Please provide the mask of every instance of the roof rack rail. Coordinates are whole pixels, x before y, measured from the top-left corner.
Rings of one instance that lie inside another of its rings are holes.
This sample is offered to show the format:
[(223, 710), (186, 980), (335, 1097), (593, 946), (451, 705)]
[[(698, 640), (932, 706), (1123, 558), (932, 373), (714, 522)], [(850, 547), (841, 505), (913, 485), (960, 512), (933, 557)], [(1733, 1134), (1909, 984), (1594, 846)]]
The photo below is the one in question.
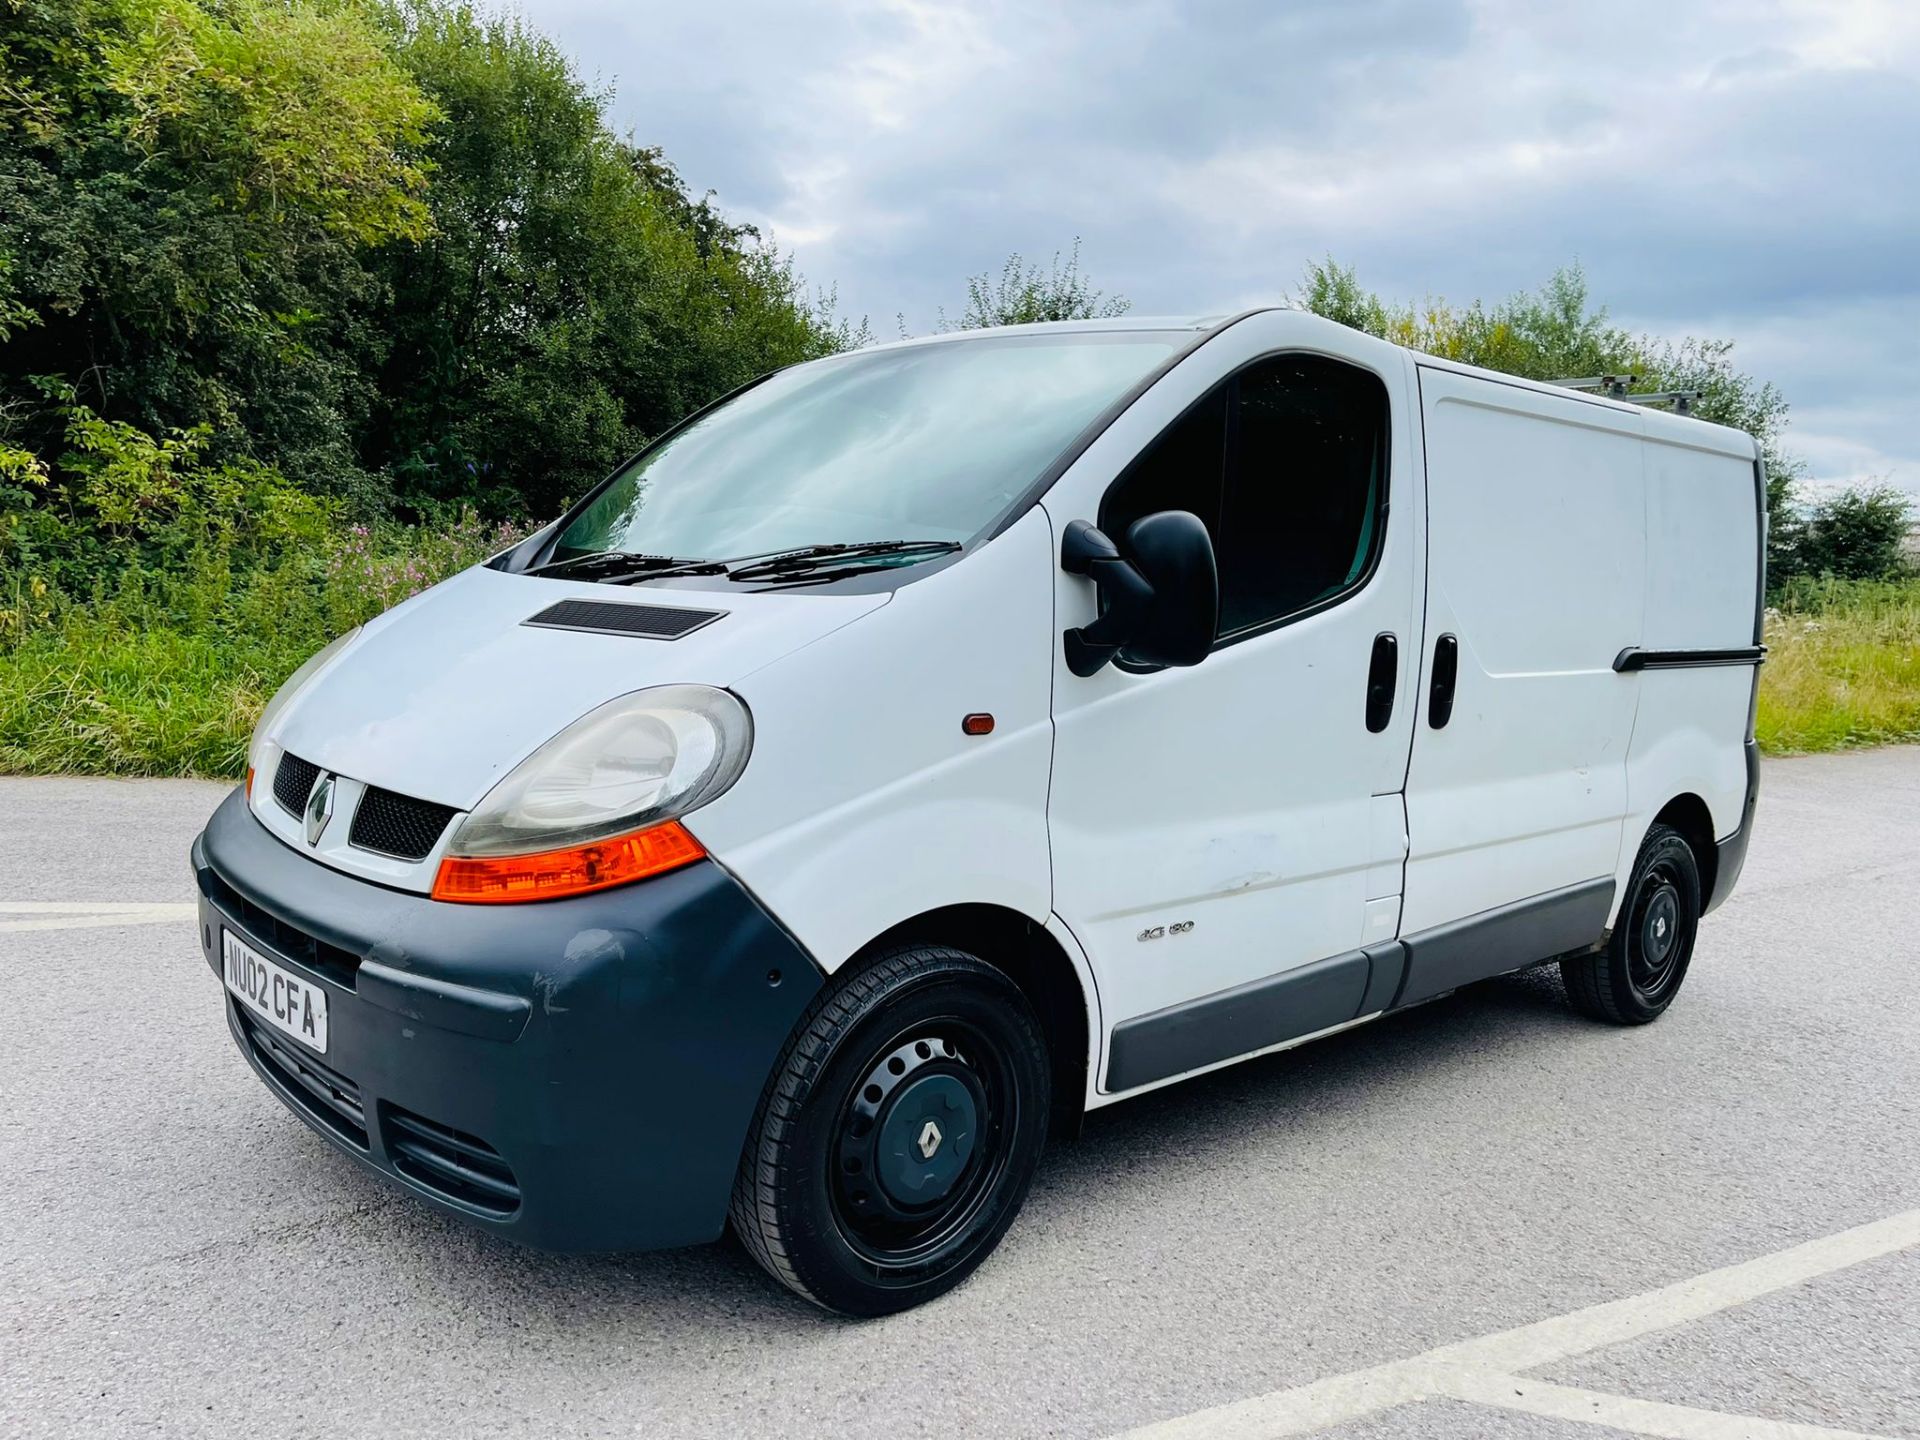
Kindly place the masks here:
[(1622, 374), (1556, 380), (1550, 383), (1578, 391), (1603, 393), (1607, 397), (1644, 405), (1671, 404), (1676, 415), (1691, 415), (1703, 392), (1697, 389), (1678, 389), (1630, 393), (1628, 388), (1642, 377), (1634, 374)]

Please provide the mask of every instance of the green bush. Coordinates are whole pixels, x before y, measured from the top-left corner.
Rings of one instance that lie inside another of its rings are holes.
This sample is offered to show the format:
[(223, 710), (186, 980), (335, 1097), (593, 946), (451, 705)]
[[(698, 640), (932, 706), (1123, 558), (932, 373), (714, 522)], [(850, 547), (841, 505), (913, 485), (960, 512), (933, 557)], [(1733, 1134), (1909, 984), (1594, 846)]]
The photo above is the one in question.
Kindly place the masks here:
[(1820, 502), (1794, 537), (1796, 547), (1792, 575), (1827, 576), (1845, 580), (1888, 580), (1900, 576), (1908, 566), (1902, 547), (1912, 516), (1912, 502), (1907, 495), (1883, 485), (1842, 492)]
[(1122, 296), (1108, 296), (1095, 288), (1080, 267), (1080, 242), (1077, 237), (1064, 263), (1059, 253), (1054, 254), (1050, 269), (1045, 270), (1016, 253), (1010, 256), (996, 276), (983, 272), (966, 280), (967, 300), (960, 320), (949, 328), (943, 314), (940, 328), (963, 330), (1044, 322), (1118, 317), (1127, 313), (1131, 303)]

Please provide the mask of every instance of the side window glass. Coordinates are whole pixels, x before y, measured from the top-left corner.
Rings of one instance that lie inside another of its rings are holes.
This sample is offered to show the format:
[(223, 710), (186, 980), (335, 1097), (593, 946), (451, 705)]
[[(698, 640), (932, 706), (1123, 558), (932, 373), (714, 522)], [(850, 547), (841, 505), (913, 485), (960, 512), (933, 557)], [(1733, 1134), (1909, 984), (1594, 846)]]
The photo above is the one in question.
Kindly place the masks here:
[(1233, 409), (1228, 472), (1220, 521), (1214, 531), (1222, 582), (1221, 635), (1260, 626), (1315, 607), (1357, 586), (1370, 570), (1382, 538), (1388, 404), (1384, 385), (1372, 373), (1324, 357), (1297, 354), (1259, 363), (1237, 377), (1237, 403)]
[(1102, 506), (1101, 528), (1122, 544), (1127, 526), (1143, 516), (1165, 510), (1185, 510), (1196, 514), (1206, 524), (1217, 545), (1226, 457), (1226, 441), (1231, 382), (1227, 382), (1208, 395), (1162, 433), (1129, 467), (1109, 491)]
[(1220, 636), (1224, 640), (1330, 602), (1363, 582), (1381, 545), (1384, 517), (1388, 407), (1385, 386), (1370, 372), (1324, 357), (1289, 354), (1257, 363), (1218, 387), (1159, 437), (1112, 486), (1103, 504), (1099, 525), (1118, 540), (1134, 520), (1159, 510), (1186, 509), (1201, 517), (1215, 542), (1222, 589)]

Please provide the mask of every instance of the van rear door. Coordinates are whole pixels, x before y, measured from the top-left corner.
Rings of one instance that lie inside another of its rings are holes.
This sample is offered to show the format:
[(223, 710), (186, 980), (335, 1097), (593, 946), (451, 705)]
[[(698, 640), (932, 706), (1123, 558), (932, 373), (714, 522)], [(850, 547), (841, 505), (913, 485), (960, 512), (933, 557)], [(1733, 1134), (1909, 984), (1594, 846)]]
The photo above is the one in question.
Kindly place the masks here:
[(1622, 649), (1642, 643), (1646, 558), (1643, 417), (1626, 407), (1419, 365), (1429, 526), (1426, 622), (1419, 714), (1406, 790), (1410, 843), (1401, 931), (1410, 951), (1406, 1003), (1594, 939), (1608, 922), (1627, 806), (1627, 754), (1636, 712), (1639, 678), (1611, 668)]

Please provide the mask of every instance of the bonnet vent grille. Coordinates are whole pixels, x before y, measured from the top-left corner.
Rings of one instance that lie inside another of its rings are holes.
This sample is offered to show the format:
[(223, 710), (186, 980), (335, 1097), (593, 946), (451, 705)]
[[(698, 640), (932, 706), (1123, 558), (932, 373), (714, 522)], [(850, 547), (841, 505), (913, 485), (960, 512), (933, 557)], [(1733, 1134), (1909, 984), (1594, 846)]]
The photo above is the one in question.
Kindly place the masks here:
[(727, 612), (692, 608), (569, 599), (558, 602), (522, 622), (532, 626), (635, 636), (660, 640), (675, 640), (722, 617)]

